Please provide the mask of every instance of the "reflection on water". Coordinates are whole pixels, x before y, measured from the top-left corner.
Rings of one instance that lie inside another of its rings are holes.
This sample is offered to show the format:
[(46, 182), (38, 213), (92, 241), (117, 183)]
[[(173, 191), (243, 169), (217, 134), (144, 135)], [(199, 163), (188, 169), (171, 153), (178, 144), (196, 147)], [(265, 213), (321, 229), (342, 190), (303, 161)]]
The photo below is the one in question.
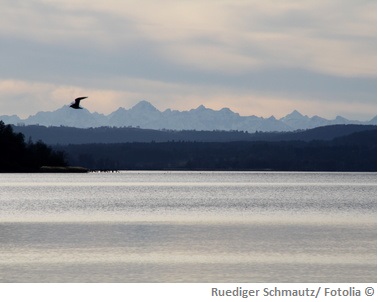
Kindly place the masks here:
[(376, 175), (371, 173), (305, 173), (141, 172), (125, 172), (112, 174), (40, 174), (31, 176), (27, 174), (0, 174), (0, 282), (376, 282)]

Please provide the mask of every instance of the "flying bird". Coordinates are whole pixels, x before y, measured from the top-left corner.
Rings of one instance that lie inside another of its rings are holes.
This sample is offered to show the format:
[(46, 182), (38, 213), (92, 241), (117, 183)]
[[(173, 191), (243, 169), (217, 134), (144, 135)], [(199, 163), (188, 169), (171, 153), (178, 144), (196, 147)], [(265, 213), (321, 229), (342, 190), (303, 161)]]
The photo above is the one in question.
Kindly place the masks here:
[(89, 97), (79, 97), (74, 100), (74, 103), (71, 104), (70, 107), (74, 109), (83, 109), (83, 108), (79, 106), (81, 100), (88, 98)]

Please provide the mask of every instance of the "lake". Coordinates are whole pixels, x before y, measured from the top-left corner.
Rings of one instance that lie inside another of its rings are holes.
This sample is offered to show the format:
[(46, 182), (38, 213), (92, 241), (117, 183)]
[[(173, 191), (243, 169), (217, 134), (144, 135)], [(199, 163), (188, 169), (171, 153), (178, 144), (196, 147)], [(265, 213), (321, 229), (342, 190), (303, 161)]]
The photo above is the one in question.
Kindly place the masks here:
[(377, 173), (305, 173), (267, 172), (152, 172), (122, 171), (118, 173), (58, 174), (0, 174), (0, 282), (226, 282), (254, 283), (259, 282), (362, 282), (377, 282)]

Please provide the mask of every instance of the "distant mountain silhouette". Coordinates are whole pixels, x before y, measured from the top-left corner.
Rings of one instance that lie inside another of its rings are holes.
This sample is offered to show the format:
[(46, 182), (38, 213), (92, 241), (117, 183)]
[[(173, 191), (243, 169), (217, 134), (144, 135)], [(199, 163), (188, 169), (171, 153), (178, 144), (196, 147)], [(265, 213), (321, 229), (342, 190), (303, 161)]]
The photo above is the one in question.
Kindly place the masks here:
[(181, 141), (192, 142), (220, 142), (243, 141), (294, 141), (331, 140), (338, 137), (347, 135), (358, 132), (369, 130), (376, 130), (378, 126), (370, 125), (336, 125), (319, 127), (312, 129), (300, 131), (282, 132), (264, 132), (248, 133), (244, 131), (206, 131), (184, 130), (179, 131), (167, 130), (158, 130), (124, 127), (120, 128), (116, 127), (102, 127), (85, 129), (81, 128), (67, 127), (57, 127), (35, 126), (13, 126), (14, 130), (23, 134), (26, 138), (30, 138), (34, 141), (42, 140), (44, 142), (51, 145), (59, 144), (63, 145), (72, 144), (103, 143), (149, 142), (166, 142), (173, 141), (177, 142)]
[(273, 116), (266, 118), (254, 116), (243, 116), (230, 110), (229, 108), (225, 108), (218, 110), (209, 109), (202, 105), (197, 108), (186, 111), (181, 111), (168, 109), (162, 112), (157, 109), (147, 101), (141, 101), (130, 109), (120, 108), (108, 115), (90, 112), (86, 109), (78, 110), (72, 110), (68, 105), (51, 112), (39, 112), (25, 119), (21, 119), (17, 116), (0, 116), (0, 120), (3, 120), (7, 124), (43, 125), (46, 126), (67, 126), (79, 128), (102, 127), (102, 126), (115, 127), (139, 127), (145, 129), (152, 129), (157, 130), (161, 129), (180, 130), (221, 130), (230, 131), (232, 130), (254, 132), (259, 131), (291, 131), (301, 129), (309, 129), (317, 127), (338, 124), (357, 124), (374, 125), (378, 124), (375, 117), (368, 121), (362, 121), (348, 120), (339, 116), (332, 120), (328, 120), (318, 116), (309, 117), (300, 113), (296, 110), (281, 119), (277, 119)]

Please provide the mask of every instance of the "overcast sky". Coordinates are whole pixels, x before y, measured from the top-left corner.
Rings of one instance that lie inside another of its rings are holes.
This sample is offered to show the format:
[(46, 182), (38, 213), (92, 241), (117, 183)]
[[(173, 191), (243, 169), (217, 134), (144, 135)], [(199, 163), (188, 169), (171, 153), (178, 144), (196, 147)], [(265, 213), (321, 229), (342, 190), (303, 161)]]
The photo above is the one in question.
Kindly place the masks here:
[(243, 115), (272, 116), (279, 118), (296, 109), (309, 116), (318, 115), (329, 118), (339, 115), (349, 118), (367, 120), (376, 115), (377, 107), (377, 30), (377, 0), (141, 0), (0, 0), (0, 115), (16, 114), (24, 118), (39, 111), (54, 111), (78, 96), (90, 96), (82, 103), (89, 111), (107, 114), (121, 107), (128, 109), (141, 100), (146, 100), (162, 111), (168, 108), (187, 110), (203, 105), (216, 110), (226, 107)]

